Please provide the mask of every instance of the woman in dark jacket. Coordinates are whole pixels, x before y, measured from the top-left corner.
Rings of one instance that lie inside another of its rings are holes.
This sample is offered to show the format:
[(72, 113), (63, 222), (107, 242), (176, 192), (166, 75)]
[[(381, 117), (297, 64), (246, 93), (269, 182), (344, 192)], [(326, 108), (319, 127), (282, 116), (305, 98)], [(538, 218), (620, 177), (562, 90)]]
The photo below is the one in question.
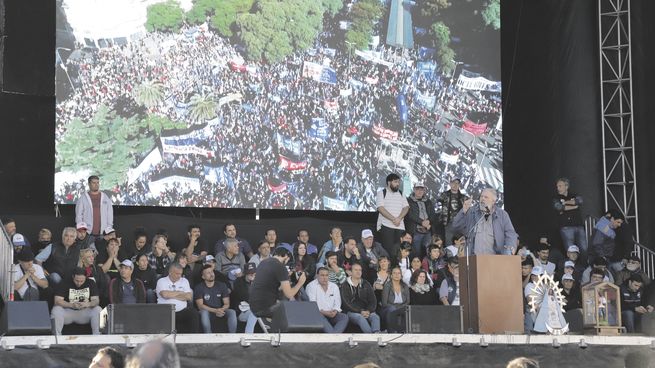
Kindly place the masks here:
[(387, 332), (397, 332), (402, 330), (402, 323), (398, 323), (399, 317), (404, 316), (404, 307), (409, 305), (410, 299), (409, 288), (402, 280), (402, 273), (399, 267), (395, 267), (391, 273), (391, 280), (385, 284), (382, 293), (381, 306), (382, 304), (381, 318), (387, 322)]
[(410, 295), (410, 305), (437, 305), (437, 295), (435, 290), (429, 282), (427, 271), (421, 269), (414, 272), (411, 277), (409, 293)]
[(307, 279), (305, 285), (314, 279), (316, 271), (316, 259), (313, 254), (307, 254), (307, 248), (306, 244), (300, 242), (295, 244), (293, 253), (294, 267), (295, 272), (305, 272)]
[(147, 303), (156, 303), (157, 301), (155, 289), (156, 289), (157, 277), (156, 272), (150, 267), (147, 254), (142, 253), (136, 256), (136, 261), (135, 268), (133, 272), (133, 278), (139, 279), (143, 282), (146, 292), (146, 299)]

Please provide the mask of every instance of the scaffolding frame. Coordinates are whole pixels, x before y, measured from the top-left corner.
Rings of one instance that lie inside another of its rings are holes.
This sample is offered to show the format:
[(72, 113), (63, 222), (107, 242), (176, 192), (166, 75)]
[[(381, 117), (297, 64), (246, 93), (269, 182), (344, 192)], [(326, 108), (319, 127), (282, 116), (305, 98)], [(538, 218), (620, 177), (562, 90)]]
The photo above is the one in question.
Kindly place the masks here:
[(639, 231), (635, 157), (632, 85), (630, 0), (598, 0), (600, 84), (601, 105), (605, 209), (614, 208), (622, 212), (628, 222), (634, 226), (635, 240), (639, 243)]

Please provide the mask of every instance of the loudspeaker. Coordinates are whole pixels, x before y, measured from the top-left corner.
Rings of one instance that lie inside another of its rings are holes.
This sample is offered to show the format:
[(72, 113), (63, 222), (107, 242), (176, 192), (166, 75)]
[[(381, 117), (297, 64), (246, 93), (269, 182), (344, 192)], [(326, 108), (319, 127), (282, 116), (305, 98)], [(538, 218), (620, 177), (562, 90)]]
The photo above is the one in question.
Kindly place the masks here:
[(50, 319), (50, 315), (47, 302), (43, 301), (21, 301), (19, 302), (7, 302), (0, 318), (0, 333), (8, 335), (21, 335), (25, 336), (34, 335), (52, 335), (52, 324)]
[(271, 332), (301, 332), (306, 333), (323, 332), (323, 325), (321, 315), (316, 302), (290, 302), (284, 301), (273, 311)]
[(406, 307), (405, 326), (406, 333), (463, 333), (463, 327), (462, 308), (458, 306), (417, 305), (411, 305)]
[(108, 334), (171, 334), (175, 329), (175, 306), (172, 304), (111, 304), (107, 306), (108, 316)]

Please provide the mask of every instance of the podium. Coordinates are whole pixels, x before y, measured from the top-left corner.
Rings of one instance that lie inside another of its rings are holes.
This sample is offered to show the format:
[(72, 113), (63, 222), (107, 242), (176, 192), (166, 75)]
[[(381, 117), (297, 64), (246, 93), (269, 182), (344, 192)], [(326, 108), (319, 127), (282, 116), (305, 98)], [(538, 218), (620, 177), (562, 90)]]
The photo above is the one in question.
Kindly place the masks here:
[(459, 257), (460, 302), (463, 307), (464, 332), (487, 334), (524, 333), (523, 292), (521, 274), (521, 263), (520, 256), (494, 255), (474, 255), (469, 257), (469, 264), (467, 268), (466, 257)]

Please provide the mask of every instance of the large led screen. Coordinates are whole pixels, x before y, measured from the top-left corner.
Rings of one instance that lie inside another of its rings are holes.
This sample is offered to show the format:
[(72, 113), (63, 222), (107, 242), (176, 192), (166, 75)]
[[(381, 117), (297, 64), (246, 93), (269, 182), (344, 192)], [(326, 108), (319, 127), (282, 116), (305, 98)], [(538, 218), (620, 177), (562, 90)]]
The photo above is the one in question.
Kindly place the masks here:
[(446, 189), (451, 178), (461, 178), (463, 190), (473, 195), (489, 185), (502, 192), (502, 133), (500, 67), (500, 0), (90, 0), (57, 0), (56, 81), (56, 135), (55, 202), (72, 204), (87, 189), (86, 180), (89, 175), (100, 175), (101, 187), (119, 205), (375, 211), (375, 194), (390, 171), (402, 176), (406, 195), (414, 182), (424, 182), (433, 196)]

